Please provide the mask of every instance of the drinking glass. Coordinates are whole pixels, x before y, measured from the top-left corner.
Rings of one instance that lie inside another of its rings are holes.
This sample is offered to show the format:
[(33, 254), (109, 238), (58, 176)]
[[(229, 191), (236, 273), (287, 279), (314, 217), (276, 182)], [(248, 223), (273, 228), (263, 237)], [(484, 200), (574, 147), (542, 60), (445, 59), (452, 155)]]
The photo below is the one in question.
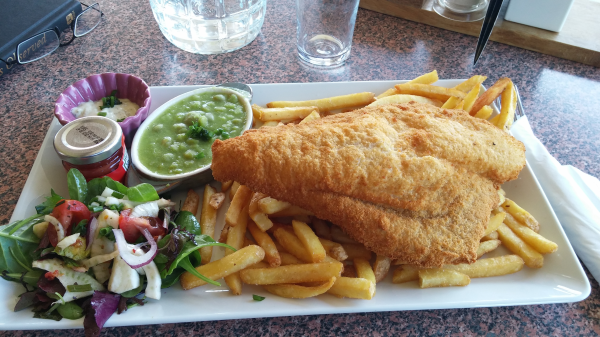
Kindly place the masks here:
[(174, 45), (186, 51), (201, 54), (216, 54), (234, 51), (247, 45), (253, 41), (259, 33), (264, 21), (267, 0), (149, 0), (155, 18), (163, 35)]
[(300, 60), (313, 66), (326, 67), (334, 67), (342, 65), (350, 54), (355, 23), (358, 8), (359, 0), (296, 0), (297, 18), (297, 49)]
[(484, 18), (490, 0), (434, 0), (433, 4), (433, 8), (435, 12), (444, 17), (452, 20), (466, 22), (478, 21)]

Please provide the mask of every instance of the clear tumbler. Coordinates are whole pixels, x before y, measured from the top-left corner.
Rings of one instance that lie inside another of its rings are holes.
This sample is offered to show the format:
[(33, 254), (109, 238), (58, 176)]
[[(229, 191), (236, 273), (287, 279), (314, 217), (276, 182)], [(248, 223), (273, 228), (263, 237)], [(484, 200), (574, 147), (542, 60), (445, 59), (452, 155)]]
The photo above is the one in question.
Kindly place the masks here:
[(150, 0), (152, 11), (162, 33), (174, 45), (186, 51), (201, 54), (216, 54), (234, 51), (243, 47), (252, 42), (259, 33), (264, 21), (267, 1), (263, 0)]
[(296, 0), (297, 10), (297, 46), (299, 58), (303, 61), (311, 65), (326, 67), (333, 67), (341, 65), (349, 57), (350, 53), (359, 0)]

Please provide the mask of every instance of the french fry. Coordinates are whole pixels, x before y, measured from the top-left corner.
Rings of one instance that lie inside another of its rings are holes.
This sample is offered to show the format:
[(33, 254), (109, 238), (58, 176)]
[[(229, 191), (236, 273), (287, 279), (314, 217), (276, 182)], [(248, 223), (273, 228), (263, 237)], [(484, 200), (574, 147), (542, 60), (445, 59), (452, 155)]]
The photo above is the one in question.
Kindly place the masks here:
[(260, 212), (258, 205), (258, 201), (266, 197), (266, 195), (261, 193), (255, 192), (252, 196), (249, 206), (249, 215), (260, 229), (263, 233), (273, 226), (272, 222), (265, 213)]
[(274, 235), (277, 241), (284, 247), (286, 251), (290, 253), (306, 263), (312, 263), (312, 258), (311, 254), (310, 254), (296, 235), (283, 228), (278, 228), (274, 230)]
[(375, 284), (369, 280), (361, 278), (356, 278), (340, 277), (336, 279), (334, 285), (326, 292), (340, 298), (344, 297), (349, 298), (364, 299), (371, 300), (375, 292)]
[(225, 199), (225, 194), (223, 193), (216, 193), (212, 194), (209, 201), (209, 205), (213, 208), (217, 210), (222, 206)]
[(356, 278), (357, 276), (357, 272), (354, 265), (344, 265), (344, 268), (342, 272), (341, 276), (345, 277)]
[(480, 86), (475, 86), (467, 95), (463, 101), (463, 110), (467, 111), (468, 112), (470, 111), (480, 91)]
[(443, 87), (424, 84), (414, 84), (406, 83), (404, 84), (399, 84), (395, 86), (396, 90), (401, 94), (405, 94), (416, 95), (438, 100), (443, 101), (447, 101), (451, 97), (457, 97), (461, 99), (464, 99), (466, 95), (464, 92), (451, 88), (447, 88)]
[(194, 215), (196, 215), (199, 205), (200, 201), (200, 197), (199, 196), (194, 190), (190, 189), (188, 192), (183, 204), (180, 210), (183, 211), (187, 211), (193, 214)]
[(504, 220), (506, 215), (501, 212), (491, 216), (489, 221), (485, 232), (484, 231), (484, 236), (486, 236), (497, 230)]
[(503, 223), (498, 229), (499, 238), (502, 242), (502, 244), (508, 248), (512, 252), (520, 256), (524, 260), (526, 265), (531, 268), (541, 268), (543, 265), (544, 259), (542, 255), (526, 243), (519, 237), (508, 227)]
[(488, 78), (485, 76), (479, 75), (475, 75), (470, 78), (454, 87), (454, 89), (467, 93), (472, 90), (475, 86), (479, 86)]
[(363, 278), (368, 280), (375, 284), (377, 283), (375, 275), (369, 261), (365, 259), (361, 258), (358, 258), (354, 259), (354, 266), (356, 270), (357, 275), (359, 278)]
[(441, 108), (446, 109), (455, 109), (460, 100), (458, 97), (449, 97), (445, 102), (441, 107)]
[(370, 260), (372, 256), (372, 252), (367, 249), (362, 245), (360, 244), (356, 244), (342, 243), (342, 245), (344, 249), (347, 254), (349, 259), (353, 260), (357, 258), (363, 258), (367, 260)]
[(538, 252), (542, 254), (547, 254), (555, 252), (558, 248), (557, 244), (549, 240), (537, 233), (532, 230), (528, 227), (516, 221), (505, 221), (504, 223), (519, 237)]
[[(439, 80), (438, 73), (437, 75), (437, 70), (433, 70), (433, 71), (420, 76), (406, 83), (433, 84)], [(395, 88), (391, 88), (386, 91), (378, 96), (377, 95), (377, 99), (379, 99), (396, 94), (397, 94), (396, 90)]]
[(453, 270), (435, 269), (428, 269), (424, 270), (418, 270), (419, 280), (419, 284), (420, 288), (442, 287), (459, 286), (465, 286), (469, 284), (470, 280), (469, 276), (459, 272)]
[[(248, 216), (244, 216), (246, 210), (248, 206), (246, 206), (242, 211), (242, 216), (238, 217), (238, 221), (234, 227), (230, 228), (227, 235), (227, 241), (226, 243), (237, 250), (242, 248), (246, 233), (247, 226), (248, 220)], [(233, 295), (241, 295), (242, 287), (242, 283), (238, 272), (236, 272), (224, 277), (224, 280), (231, 290)], [(233, 253), (233, 251), (227, 248), (225, 250), (225, 256), (229, 255)]]
[(504, 203), (506, 199), (505, 194), (501, 193), (501, 190), (503, 193), (503, 190), (500, 189), (498, 192), (499, 200), (500, 198), (499, 205), (500, 206)]
[(297, 106), (295, 107), (271, 108), (261, 109), (259, 112), (259, 119), (265, 122), (272, 121), (293, 120), (306, 118), (309, 115), (314, 111), (319, 111), (319, 108), (315, 106)]
[(221, 183), (221, 192), (225, 192), (226, 191), (233, 185), (233, 181), (231, 180), (224, 182)]
[(458, 104), (456, 105), (455, 109), (463, 110), (461, 109), (463, 109), (464, 101), (465, 100), (460, 100)]
[[(203, 195), (202, 207), (200, 220), (201, 232), (202, 234), (207, 235), (214, 239), (215, 233), (215, 228), (217, 216), (217, 210), (209, 205), (212, 194), (213, 196), (217, 190), (210, 185), (208, 183), (205, 187)], [(201, 264), (206, 264), (210, 262), (212, 257), (212, 246), (208, 246), (206, 247), (201, 247), (200, 250), (201, 260)]]
[(240, 184), (240, 183), (234, 181), (231, 186), (229, 196), (231, 201), (234, 197), (237, 191), (241, 185)]
[(509, 131), (511, 127), (513, 122), (517, 104), (516, 95), (512, 81), (511, 80), (501, 95), (501, 111), (499, 115), (498, 119), (495, 125), (499, 128), (507, 132)]
[(269, 267), (268, 263), (267, 263), (263, 261), (260, 261), (256, 263), (247, 267), (246, 269), (252, 269), (263, 268), (267, 268)]
[(500, 246), (501, 242), (500, 240), (489, 240), (487, 241), (481, 242), (477, 251), (477, 257), (478, 259), (483, 255), (494, 250), (495, 249)]
[(311, 263), (309, 264), (300, 264), (283, 266), (272, 268), (265, 268), (249, 269), (243, 270), (240, 274), (243, 282), (247, 284), (263, 285), (276, 284), (300, 283), (322, 281), (327, 281), (333, 277), (340, 277), (343, 265), (340, 263)]
[(260, 211), (266, 214), (273, 214), (281, 211), (291, 206), (291, 204), (287, 202), (277, 200), (273, 198), (269, 197), (265, 197), (265, 198), (259, 200), (258, 203), (258, 207)]
[(267, 121), (269, 122), (265, 122), (261, 125), (261, 129), (263, 127), (275, 127), (279, 126), (280, 122), (278, 121)]
[[(220, 259), (195, 268), (199, 273), (212, 280), (217, 280), (242, 270), (264, 259), (264, 250), (258, 246), (248, 246), (237, 251)], [(183, 289), (188, 290), (208, 283), (188, 272), (186, 272), (181, 275), (180, 282)]]
[(411, 102), (424, 103), (433, 105), (437, 107), (442, 107), (442, 102), (438, 100), (420, 96), (404, 94), (394, 94), (396, 95), (387, 96), (377, 100), (367, 106), (377, 106), (391, 104), (399, 104)]
[(321, 117), (317, 110), (313, 110), (309, 115), (302, 119), (299, 124), (303, 124), (317, 119), (320, 119)]
[(311, 220), (309, 216), (307, 215), (297, 215), (293, 217), (293, 220), (303, 222), (308, 224), (311, 223)]
[(332, 239), (330, 226), (328, 225), (326, 221), (313, 217), (312, 221), (312, 225), (316, 234), (320, 237), (325, 239), (330, 240)]
[(285, 252), (281, 251), (283, 252), (279, 252), (280, 256), (280, 266), (290, 265), (295, 264), (302, 264), (306, 263), (302, 261), (293, 255), (289, 253)]
[(253, 221), (249, 221), (248, 225), (248, 229), (253, 237), (256, 241), (265, 251), (265, 259), (271, 267), (278, 267), (281, 263), (281, 258), (279, 253), (273, 241), (269, 235), (261, 230)]
[(269, 292), (278, 296), (286, 298), (300, 299), (314, 297), (322, 294), (328, 291), (332, 287), (335, 282), (337, 278), (333, 277), (321, 285), (317, 286), (309, 287), (299, 285), (289, 284), (263, 285), (263, 287)]
[(348, 243), (357, 244), (357, 242), (348, 236), (339, 226), (335, 225), (331, 226), (331, 232), (332, 240), (339, 243)]
[(294, 231), (296, 235), (310, 255), (312, 262), (316, 263), (324, 261), (326, 256), (326, 252), (319, 240), (319, 239), (310, 227), (306, 223), (294, 220), (293, 219), (292, 226)]
[(295, 107), (300, 107), (315, 106), (319, 108), (319, 112), (327, 112), (333, 110), (367, 105), (371, 103), (375, 100), (375, 95), (370, 92), (365, 92), (361, 93), (357, 93), (314, 100), (302, 101), (276, 101), (268, 103), (266, 107), (272, 108)]
[(506, 275), (518, 272), (523, 268), (524, 262), (520, 256), (516, 255), (506, 255), (504, 256), (481, 259), (472, 264), (444, 265), (443, 269), (457, 271), (467, 275), (471, 278), (477, 278), (499, 276)]
[(419, 280), (419, 272), (420, 268), (409, 265), (401, 265), (394, 271), (393, 276), (392, 283), (398, 284), (413, 281)]
[(243, 216), (247, 216), (247, 213), (242, 215), (241, 210), (248, 205), (252, 196), (252, 192), (249, 188), (242, 184), (238, 189), (234, 196), (228, 209), (225, 216), (225, 221), (227, 225), (231, 226), (235, 226), (239, 218)]
[(509, 78), (501, 78), (489, 88), (480, 96), (478, 98), (473, 105), (470, 113), (473, 117), (483, 106), (492, 104), (495, 99), (499, 97), (506, 87), (511, 82)]
[(482, 238), (480, 241), (483, 242), (485, 241), (496, 240), (499, 238), (498, 233), (499, 232), (495, 231), (483, 237)]
[(218, 242), (225, 243), (227, 239), (227, 235), (229, 230), (230, 230), (231, 226), (225, 224), (220, 234), (220, 236)]
[(270, 214), (271, 217), (284, 217), (302, 215), (313, 215), (313, 213), (309, 211), (303, 209), (297, 206), (293, 205), (290, 206), (280, 211), (273, 213)]
[(492, 115), (493, 111), (493, 109), (488, 105), (484, 105), (474, 116), (474, 117), (482, 119), (486, 119), (486, 120)]
[(528, 212), (522, 208), (510, 199), (506, 198), (505, 201), (501, 207), (505, 211), (511, 215), (517, 220), (523, 224), (530, 228), (537, 233), (540, 226), (538, 221)]
[(343, 261), (347, 259), (348, 259), (348, 255), (341, 244), (323, 238), (319, 238), (319, 240), (325, 249), (328, 256), (330, 256), (336, 260), (339, 261)]
[(252, 104), (251, 109), (252, 107), (253, 116), (254, 120), (261, 120), (261, 112), (263, 109), (263, 108), (255, 104)]
[(375, 261), (373, 265), (373, 271), (375, 275), (376, 283), (378, 283), (384, 279), (387, 275), (389, 271), (391, 264), (391, 259), (380, 255), (376, 255), (376, 257)]

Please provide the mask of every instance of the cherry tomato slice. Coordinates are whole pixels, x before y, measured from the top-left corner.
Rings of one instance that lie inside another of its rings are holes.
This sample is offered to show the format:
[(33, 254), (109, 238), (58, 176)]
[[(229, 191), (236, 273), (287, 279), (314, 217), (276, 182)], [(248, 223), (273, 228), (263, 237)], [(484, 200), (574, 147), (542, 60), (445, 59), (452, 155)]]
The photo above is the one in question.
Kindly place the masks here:
[(131, 210), (129, 209), (121, 212), (119, 219), (119, 227), (123, 232), (126, 241), (132, 243), (137, 241), (142, 234), (141, 233), (140, 229), (144, 228), (148, 229), (151, 235), (156, 238), (156, 237), (164, 235), (166, 231), (163, 227), (163, 222), (161, 219), (152, 217), (130, 217)]
[(91, 220), (91, 213), (88, 208), (84, 204), (79, 201), (75, 200), (64, 200), (64, 202), (59, 202), (59, 205), (54, 208), (51, 215), (57, 219), (61, 224), (65, 232), (65, 236), (71, 235), (71, 225), (75, 226), (82, 220)]

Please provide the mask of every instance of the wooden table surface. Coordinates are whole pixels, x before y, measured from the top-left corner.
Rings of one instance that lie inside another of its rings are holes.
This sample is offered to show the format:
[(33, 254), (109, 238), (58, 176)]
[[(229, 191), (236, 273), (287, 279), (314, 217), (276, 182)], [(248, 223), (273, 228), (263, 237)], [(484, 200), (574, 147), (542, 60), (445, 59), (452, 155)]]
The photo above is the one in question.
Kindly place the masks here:
[[(570, 164), (596, 177), (600, 177), (600, 69), (593, 67), (493, 42), (489, 43), (477, 66), (471, 66), (477, 38), (362, 9), (358, 12), (351, 56), (344, 67), (325, 71), (304, 66), (296, 59), (294, 2), (290, 0), (270, 0), (262, 33), (251, 44), (236, 52), (219, 55), (198, 55), (185, 52), (171, 45), (160, 33), (147, 1), (124, 0), (120, 1), (100, 0), (100, 5), (105, 14), (104, 20), (96, 30), (41, 60), (24, 66), (17, 65), (11, 72), (0, 77), (1, 162), (0, 187), (0, 221), (5, 224), (11, 215), (53, 116), (53, 104), (60, 93), (71, 83), (95, 73), (120, 72), (135, 74), (152, 86), (215, 84), (224, 82), (273, 83), (403, 80), (437, 69), (441, 79), (467, 78), (475, 74), (488, 75), (487, 86), (503, 76), (510, 77), (520, 88), (525, 110), (535, 133), (553, 156), (563, 164)], [(417, 335), (600, 335), (600, 292), (597, 282), (590, 277), (593, 293), (580, 303), (511, 307), (305, 316), (108, 328), (102, 332), (106, 336), (193, 335), (358, 335), (362, 336)], [(51, 331), (0, 331), (0, 336), (60, 336), (83, 335), (83, 330), (55, 330)]]

